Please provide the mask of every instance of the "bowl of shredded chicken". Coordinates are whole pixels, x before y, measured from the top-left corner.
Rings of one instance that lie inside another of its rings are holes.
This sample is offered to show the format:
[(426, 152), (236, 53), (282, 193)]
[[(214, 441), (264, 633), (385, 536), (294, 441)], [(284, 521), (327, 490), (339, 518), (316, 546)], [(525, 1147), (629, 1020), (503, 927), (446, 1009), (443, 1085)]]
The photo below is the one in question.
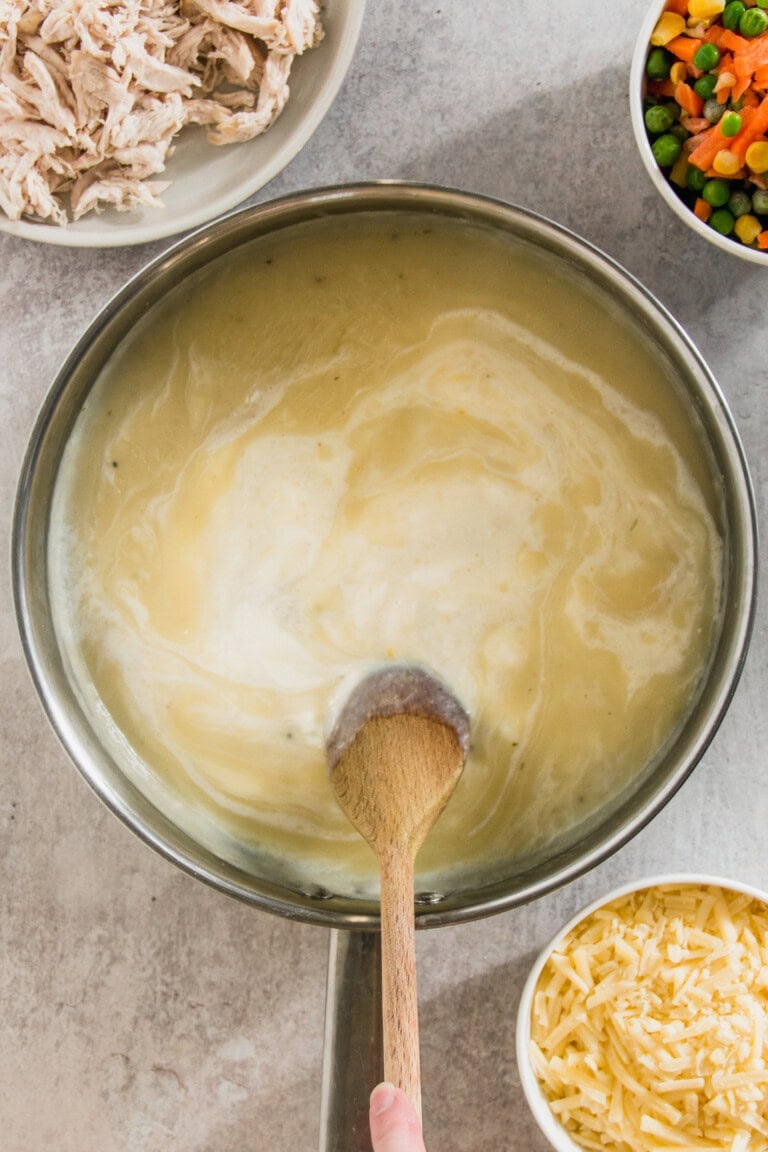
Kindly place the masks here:
[(563, 929), (538, 959), (522, 994), (517, 1030), (517, 1056), (522, 1085), (535, 1117), (545, 1136), (559, 1152), (599, 1149), (609, 1152), (657, 1152), (674, 1148), (758, 1152), (768, 1147), (768, 905), (764, 894), (748, 886), (719, 878), (675, 875), (624, 887), (583, 911)]
[(333, 101), (350, 64), (362, 22), (364, 0), (227, 0), (9, 0), (0, 7), (0, 229), (28, 238), (73, 246), (108, 246), (147, 242), (195, 227), (236, 206), (277, 174), (308, 140)]

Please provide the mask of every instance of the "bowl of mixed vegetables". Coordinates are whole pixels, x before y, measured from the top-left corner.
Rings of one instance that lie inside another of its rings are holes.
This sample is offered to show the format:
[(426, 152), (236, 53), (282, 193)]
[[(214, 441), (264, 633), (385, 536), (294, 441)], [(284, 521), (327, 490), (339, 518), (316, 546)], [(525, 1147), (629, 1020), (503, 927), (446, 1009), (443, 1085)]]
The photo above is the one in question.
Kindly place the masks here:
[(768, 263), (768, 0), (662, 0), (649, 12), (638, 39), (631, 75), (631, 117), (641, 156), (656, 187), (676, 213), (700, 234), (724, 249), (757, 263)]

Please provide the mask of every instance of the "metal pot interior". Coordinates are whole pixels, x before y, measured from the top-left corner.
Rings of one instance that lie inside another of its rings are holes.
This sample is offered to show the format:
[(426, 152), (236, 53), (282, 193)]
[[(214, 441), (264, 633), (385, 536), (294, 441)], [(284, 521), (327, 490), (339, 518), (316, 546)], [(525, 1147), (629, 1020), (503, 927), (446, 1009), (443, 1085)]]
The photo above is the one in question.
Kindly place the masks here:
[(161, 805), (122, 770), (104, 740), (97, 716), (83, 704), (58, 643), (51, 613), (47, 545), (53, 490), (64, 447), (96, 377), (124, 336), (152, 306), (194, 271), (264, 233), (335, 214), (370, 212), (422, 213), (463, 219), (501, 232), (550, 261), (553, 276), (562, 273), (581, 280), (655, 349), (660, 368), (683, 401), (717, 491), (719, 527), (724, 543), (722, 610), (709, 660), (688, 710), (666, 745), (626, 791), (547, 850), (513, 865), (489, 867), (486, 875), (459, 876), (416, 897), (420, 925), (436, 925), (484, 915), (533, 899), (595, 865), (641, 828), (678, 788), (703, 754), (729, 705), (744, 660), (754, 609), (756, 572), (755, 511), (744, 456), (725, 401), (703, 362), (681, 329), (642, 286), (604, 256), (568, 232), (527, 212), (487, 199), (439, 189), (402, 185), (363, 185), (316, 191), (240, 211), (185, 239), (142, 271), (112, 300), (76, 346), (55, 381), (39, 415), (22, 468), (14, 525), (13, 570), (17, 612), (27, 659), (47, 716), (76, 766), (105, 803), (146, 842), (186, 871), (230, 894), (288, 917), (337, 926), (364, 927), (377, 923), (376, 902), (344, 896), (297, 881), (291, 861), (266, 857), (256, 860), (225, 859), (182, 825), (171, 805)]

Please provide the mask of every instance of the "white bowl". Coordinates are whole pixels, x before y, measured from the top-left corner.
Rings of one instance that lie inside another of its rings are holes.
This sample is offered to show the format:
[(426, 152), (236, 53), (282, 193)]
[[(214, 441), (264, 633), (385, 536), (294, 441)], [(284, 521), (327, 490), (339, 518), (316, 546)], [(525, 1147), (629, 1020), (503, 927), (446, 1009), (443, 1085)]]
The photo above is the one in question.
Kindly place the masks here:
[(234, 145), (214, 146), (207, 143), (203, 130), (192, 126), (182, 131), (172, 157), (158, 179), (173, 181), (161, 197), (165, 207), (119, 212), (114, 209), (89, 214), (64, 226), (24, 220), (12, 221), (0, 214), (0, 230), (25, 239), (72, 247), (113, 247), (140, 244), (161, 239), (202, 225), (237, 206), (275, 177), (297, 154), (318, 127), (340, 89), (353, 58), (364, 15), (365, 0), (326, 0), (322, 13), (325, 36), (319, 45), (294, 61), (290, 81), (290, 96), (281, 115), (268, 131), (255, 139)]
[(585, 1152), (584, 1147), (572, 1138), (553, 1113), (530, 1061), (529, 1046), (531, 1035), (530, 1023), (535, 990), (543, 970), (552, 952), (559, 946), (570, 931), (595, 911), (621, 897), (650, 888), (668, 885), (712, 886), (746, 894), (768, 905), (768, 894), (750, 885), (729, 879), (703, 874), (673, 873), (627, 883), (618, 887), (586, 906), (565, 924), (539, 955), (524, 985), (519, 1006), (516, 1029), (516, 1056), (521, 1084), (529, 1106), (542, 1133), (557, 1152)]
[(699, 219), (679, 198), (655, 160), (645, 126), (642, 106), (645, 89), (645, 63), (650, 44), (650, 37), (660, 16), (666, 7), (666, 0), (656, 0), (645, 16), (635, 47), (630, 74), (630, 110), (633, 129), (640, 155), (651, 180), (662, 197), (679, 218), (699, 235), (722, 250), (756, 264), (768, 266), (768, 251), (752, 248), (735, 239), (722, 235)]

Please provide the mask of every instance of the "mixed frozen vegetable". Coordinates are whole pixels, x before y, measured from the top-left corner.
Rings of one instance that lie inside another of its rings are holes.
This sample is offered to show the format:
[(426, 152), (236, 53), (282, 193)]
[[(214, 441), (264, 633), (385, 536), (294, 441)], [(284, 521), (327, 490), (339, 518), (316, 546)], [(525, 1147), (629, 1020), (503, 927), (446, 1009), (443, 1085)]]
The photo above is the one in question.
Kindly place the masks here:
[(644, 120), (655, 158), (679, 196), (699, 218), (716, 231), (744, 244), (768, 251), (768, 0), (669, 0), (653, 31), (646, 61)]

